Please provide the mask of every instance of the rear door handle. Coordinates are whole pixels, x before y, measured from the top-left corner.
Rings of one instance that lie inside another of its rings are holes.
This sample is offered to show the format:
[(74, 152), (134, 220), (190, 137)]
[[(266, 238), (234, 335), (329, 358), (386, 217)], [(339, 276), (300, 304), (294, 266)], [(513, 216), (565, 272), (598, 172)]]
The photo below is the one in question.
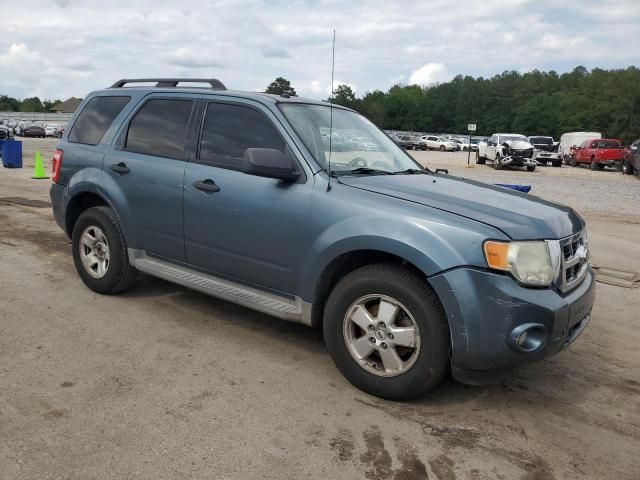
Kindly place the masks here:
[(125, 163), (121, 162), (120, 163), (114, 164), (111, 165), (111, 170), (117, 173), (121, 174), (125, 174), (130, 172), (129, 168), (127, 167)]
[(210, 179), (207, 179), (202, 181), (195, 181), (193, 184), (194, 187), (204, 192), (211, 193), (220, 191), (220, 186), (216, 185), (214, 181)]

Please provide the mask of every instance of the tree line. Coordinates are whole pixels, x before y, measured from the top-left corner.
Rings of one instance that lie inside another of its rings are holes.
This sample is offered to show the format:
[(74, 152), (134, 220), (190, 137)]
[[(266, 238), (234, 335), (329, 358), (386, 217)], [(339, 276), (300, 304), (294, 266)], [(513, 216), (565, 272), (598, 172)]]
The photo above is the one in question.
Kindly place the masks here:
[[(368, 92), (358, 98), (347, 84), (336, 86), (333, 97), (335, 103), (355, 109), (384, 129), (441, 133), (465, 133), (470, 122), (478, 125), (477, 135), (490, 135), (496, 132), (511, 132), (529, 135), (548, 135), (558, 139), (561, 134), (570, 131), (597, 131), (608, 137), (619, 138), (628, 143), (640, 137), (640, 69), (635, 67), (607, 70), (597, 68), (589, 71), (583, 65), (563, 74), (535, 70), (525, 73), (510, 70), (487, 79), (460, 75), (448, 82), (424, 87), (413, 85), (395, 85), (385, 92), (378, 90)], [(295, 92), (288, 81), (280, 77), (271, 86), (286, 82), (289, 89)]]
[(41, 101), (39, 97), (32, 97), (21, 100), (5, 95), (0, 95), (0, 112), (49, 112), (53, 106), (62, 102), (58, 99), (54, 100), (46, 100)]

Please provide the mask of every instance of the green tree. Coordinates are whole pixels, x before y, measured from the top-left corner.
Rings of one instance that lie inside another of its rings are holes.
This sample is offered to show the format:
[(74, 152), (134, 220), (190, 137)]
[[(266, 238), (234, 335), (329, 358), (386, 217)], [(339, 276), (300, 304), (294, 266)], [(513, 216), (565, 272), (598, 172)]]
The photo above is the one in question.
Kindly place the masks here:
[(41, 101), (38, 97), (30, 97), (32, 98), (27, 98), (22, 101), (20, 107), (20, 111), (25, 112), (45, 112), (44, 107)]
[(279, 95), (286, 92), (293, 96), (297, 96), (295, 89), (291, 85), (290, 81), (282, 77), (277, 77), (274, 81), (269, 84), (264, 93), (275, 94)]
[[(345, 84), (341, 84), (336, 87), (334, 91), (333, 98), (333, 103), (347, 107), (352, 108), (355, 106), (356, 100), (356, 96), (352, 89), (349, 85)], [(331, 101), (330, 97), (327, 101)]]

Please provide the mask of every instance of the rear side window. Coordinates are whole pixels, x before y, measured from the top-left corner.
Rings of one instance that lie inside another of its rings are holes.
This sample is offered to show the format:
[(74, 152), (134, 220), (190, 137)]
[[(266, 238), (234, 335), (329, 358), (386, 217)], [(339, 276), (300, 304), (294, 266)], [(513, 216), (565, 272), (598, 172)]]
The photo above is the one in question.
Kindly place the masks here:
[(97, 145), (101, 140), (107, 130), (115, 118), (129, 101), (132, 98), (128, 96), (98, 96), (90, 100), (82, 110), (74, 124), (68, 138), (69, 142), (93, 145)]
[(190, 100), (158, 99), (153, 99), (146, 102), (133, 118), (130, 123), (126, 141), (125, 149), (132, 152), (149, 155), (176, 159), (181, 160), (186, 160), (186, 144), (188, 123), (194, 102)]
[(246, 148), (268, 148), (275, 149), (285, 152), (285, 143), (268, 119), (261, 113), (253, 108), (230, 104), (210, 103), (207, 108), (201, 138), (199, 154), (199, 160), (220, 167), (239, 170)]

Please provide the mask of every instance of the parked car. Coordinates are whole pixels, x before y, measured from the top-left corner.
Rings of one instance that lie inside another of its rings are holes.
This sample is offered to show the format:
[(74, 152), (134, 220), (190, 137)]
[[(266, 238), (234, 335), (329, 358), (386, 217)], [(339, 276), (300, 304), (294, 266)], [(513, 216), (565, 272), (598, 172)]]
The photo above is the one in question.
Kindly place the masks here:
[(571, 164), (571, 160), (574, 155), (576, 148), (582, 144), (585, 140), (601, 138), (601, 133), (597, 132), (569, 132), (562, 135), (558, 146), (558, 152), (564, 164), (567, 165)]
[(630, 175), (635, 174), (640, 175), (640, 139), (639, 139), (632, 143), (622, 165), (622, 170), (623, 174), (628, 174)]
[(13, 130), (6, 125), (0, 125), (0, 140), (10, 140), (14, 138), (14, 135)]
[(411, 136), (411, 141), (415, 150), (427, 150), (428, 148), (427, 142), (426, 142), (419, 137), (417, 136)]
[(598, 169), (602, 170), (606, 166), (612, 166), (621, 169), (625, 155), (625, 151), (619, 140), (615, 139), (590, 139), (583, 142), (581, 146), (577, 149), (571, 160), (571, 166), (575, 167), (580, 164), (588, 164), (592, 170)]
[(493, 164), (494, 169), (500, 169), (504, 167), (526, 167), (527, 171), (532, 172), (536, 169), (536, 163), (533, 159), (534, 148), (525, 136), (519, 134), (503, 133), (493, 134), (486, 142), (480, 142), (476, 158), (476, 163), (480, 164), (484, 164), (488, 161)]
[[(391, 399), (408, 399), (434, 388), (451, 372), (455, 378), (467, 383), (484, 383), (502, 378), (511, 368), (542, 359), (569, 346), (587, 326), (595, 297), (594, 278), (589, 259), (585, 221), (570, 208), (512, 191), (426, 170), (356, 111), (324, 102), (255, 92), (228, 92), (218, 80), (210, 80), (212, 89), (176, 87), (187, 79), (158, 79), (155, 87), (122, 88), (136, 81), (123, 80), (85, 97), (60, 142), (52, 162), (51, 202), (56, 223), (71, 237), (73, 262), (85, 286), (101, 294), (114, 294), (132, 287), (137, 270), (280, 318), (322, 328), (328, 351), (340, 371), (356, 386), (369, 393)], [(320, 135), (330, 125), (339, 132), (348, 129), (381, 145), (378, 152), (345, 151), (327, 155)], [(238, 355), (243, 356), (243, 338), (237, 337)], [(309, 368), (310, 381), (318, 372)]]
[(404, 148), (408, 150), (416, 148), (415, 147), (415, 145), (410, 135), (400, 135), (398, 137), (397, 135), (398, 141), (398, 143)]
[(45, 130), (42, 126), (33, 124), (34, 125), (23, 126), (21, 129), (21, 136), (26, 137), (34, 137), (45, 138), (46, 135)]
[(59, 124), (47, 124), (45, 127), (45, 135), (48, 136), (54, 137), (58, 137), (59, 131), (61, 127)]
[(544, 136), (531, 136), (526, 138), (534, 148), (533, 158), (538, 164), (545, 165), (550, 163), (555, 167), (561, 167), (562, 163), (562, 159), (556, 148), (556, 144), (552, 137)]
[(455, 143), (443, 137), (435, 136), (422, 136), (421, 139), (426, 142), (427, 148), (431, 150), (450, 151), (454, 151), (458, 150), (458, 145)]

